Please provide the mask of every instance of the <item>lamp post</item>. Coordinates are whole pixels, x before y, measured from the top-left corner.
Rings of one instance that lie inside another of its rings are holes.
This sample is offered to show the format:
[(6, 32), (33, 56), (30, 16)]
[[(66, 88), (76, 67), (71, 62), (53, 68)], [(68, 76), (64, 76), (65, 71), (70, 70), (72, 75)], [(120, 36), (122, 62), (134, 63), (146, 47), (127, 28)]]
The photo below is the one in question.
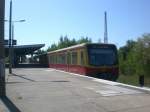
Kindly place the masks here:
[[(12, 30), (12, 27), (15, 27), (14, 26), (14, 22), (23, 22), (26, 20), (12, 21), (12, 0), (10, 0), (10, 9), (9, 22), (9, 73), (12, 74), (12, 62), (13, 56), (12, 58), (13, 54), (13, 44), (12, 33), (14, 33), (14, 28), (13, 28), (13, 32)], [(5, 21), (7, 21), (6, 19)], [(13, 22), (13, 26), (12, 24)]]
[(12, 0), (10, 0), (10, 8), (9, 21), (9, 73), (12, 74), (12, 61), (11, 63), (12, 59), (11, 60), (12, 56), (12, 54), (11, 56), (12, 52), (12, 46), (11, 48), (12, 42)]
[[(9, 46), (10, 48), (9, 48), (9, 72), (10, 74), (12, 73), (12, 69), (11, 68), (13, 67), (13, 62), (12, 61), (15, 58), (13, 56), (14, 53), (13, 53), (13, 45), (14, 45), (14, 23), (16, 23), (16, 22), (25, 22), (24, 18), (23, 20), (15, 20), (15, 21), (14, 20), (11, 20), (11, 29), (9, 25), (9, 30), (11, 30), (11, 32), (9, 32)], [(4, 20), (5, 22), (10, 22), (9, 20)], [(11, 39), (10, 38), (11, 38)], [(10, 41), (11, 40), (11, 41)]]
[(5, 59), (4, 52), (4, 24), (5, 10), (5, 0), (0, 0), (0, 97), (2, 97), (6, 95), (5, 82), (5, 62), (4, 57)]
[(11, 64), (13, 68), (14, 66), (14, 23), (19, 22), (25, 22), (25, 20), (19, 20), (17, 21), (12, 21), (12, 42), (11, 49), (12, 47), (11, 52)]

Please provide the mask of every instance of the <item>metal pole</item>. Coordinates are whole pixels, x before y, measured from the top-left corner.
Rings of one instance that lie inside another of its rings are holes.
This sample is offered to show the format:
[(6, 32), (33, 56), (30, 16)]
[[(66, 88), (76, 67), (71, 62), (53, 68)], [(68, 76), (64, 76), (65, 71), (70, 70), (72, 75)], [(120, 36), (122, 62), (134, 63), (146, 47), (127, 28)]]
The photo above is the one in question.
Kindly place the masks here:
[(0, 97), (1, 97), (6, 95), (5, 80), (5, 63), (4, 48), (4, 24), (5, 10), (5, 0), (0, 0)]
[(12, 43), (12, 0), (10, 2), (10, 9), (9, 22), (9, 73), (12, 74), (12, 45), (11, 47)]
[(14, 38), (14, 23), (12, 21), (12, 69), (14, 66), (14, 42), (13, 44)]

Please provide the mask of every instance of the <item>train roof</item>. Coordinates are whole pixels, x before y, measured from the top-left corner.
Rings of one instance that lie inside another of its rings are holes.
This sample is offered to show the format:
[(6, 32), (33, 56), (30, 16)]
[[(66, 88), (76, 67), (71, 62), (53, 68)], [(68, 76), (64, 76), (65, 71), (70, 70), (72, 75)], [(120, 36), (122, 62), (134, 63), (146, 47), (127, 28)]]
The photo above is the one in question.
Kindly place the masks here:
[(47, 54), (54, 53), (67, 50), (78, 48), (83, 47), (89, 45), (105, 45), (116, 46), (114, 44), (110, 44), (100, 43), (84, 43), (76, 45), (75, 45), (68, 47), (56, 50), (48, 52)]
[(68, 50), (70, 49), (82, 47), (86, 45), (88, 43), (83, 43), (81, 44), (75, 45), (68, 47), (60, 49), (53, 51), (48, 52), (48, 54), (51, 53), (55, 53), (56, 52)]

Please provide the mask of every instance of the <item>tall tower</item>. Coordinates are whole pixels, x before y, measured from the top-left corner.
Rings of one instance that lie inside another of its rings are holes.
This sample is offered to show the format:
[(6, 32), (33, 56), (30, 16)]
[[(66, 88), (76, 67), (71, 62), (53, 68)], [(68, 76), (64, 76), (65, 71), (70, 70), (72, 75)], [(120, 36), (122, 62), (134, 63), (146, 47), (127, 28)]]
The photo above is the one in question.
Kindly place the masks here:
[(107, 12), (105, 10), (104, 15), (104, 43), (107, 44), (108, 43), (108, 39), (107, 28)]

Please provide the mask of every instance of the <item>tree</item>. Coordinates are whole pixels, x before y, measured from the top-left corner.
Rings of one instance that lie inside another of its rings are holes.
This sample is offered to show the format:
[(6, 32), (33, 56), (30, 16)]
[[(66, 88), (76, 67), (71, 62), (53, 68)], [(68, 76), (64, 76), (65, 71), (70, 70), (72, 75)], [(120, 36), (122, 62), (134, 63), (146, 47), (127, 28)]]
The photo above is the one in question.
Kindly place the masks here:
[(40, 50), (37, 50), (34, 54), (38, 55), (46, 53), (46, 51), (44, 50), (38, 49)]
[(119, 59), (120, 73), (126, 75), (130, 75), (134, 74), (139, 75), (149, 75), (150, 77), (150, 68), (149, 70), (150, 64), (150, 34), (145, 34), (141, 37), (137, 39), (139, 40), (136, 41), (130, 40), (127, 41), (126, 45), (120, 48), (119, 51)]
[(146, 75), (150, 74), (150, 68), (149, 70), (150, 64), (150, 34), (145, 34), (140, 38), (138, 40), (136, 46), (134, 52), (135, 50), (136, 69), (137, 67), (136, 71), (138, 75)]
[(92, 40), (89, 38), (87, 37), (83, 38), (85, 37), (80, 37), (82, 38), (78, 40), (78, 44), (85, 43), (92, 43)]
[(50, 47), (49, 46), (47, 50), (48, 52), (51, 51), (64, 48), (79, 44), (84, 43), (91, 43), (92, 41), (90, 38), (86, 37), (87, 38), (81, 37), (81, 39), (77, 40), (76, 41), (73, 37), (73, 39), (69, 39), (67, 35), (66, 36), (62, 37), (64, 36), (60, 36), (60, 38), (58, 44), (54, 44), (56, 43), (52, 44)]
[(57, 50), (57, 45), (55, 43), (53, 44), (49, 47), (48, 46), (47, 52), (54, 51), (52, 50)]
[(135, 65), (134, 60), (133, 49), (136, 43), (136, 42), (132, 40), (128, 40), (126, 43), (126, 45), (120, 48), (119, 51), (119, 64), (120, 62), (119, 67), (120, 65), (119, 69), (120, 67), (120, 72), (125, 75), (128, 75), (136, 73), (135, 72), (135, 66), (134, 68)]

